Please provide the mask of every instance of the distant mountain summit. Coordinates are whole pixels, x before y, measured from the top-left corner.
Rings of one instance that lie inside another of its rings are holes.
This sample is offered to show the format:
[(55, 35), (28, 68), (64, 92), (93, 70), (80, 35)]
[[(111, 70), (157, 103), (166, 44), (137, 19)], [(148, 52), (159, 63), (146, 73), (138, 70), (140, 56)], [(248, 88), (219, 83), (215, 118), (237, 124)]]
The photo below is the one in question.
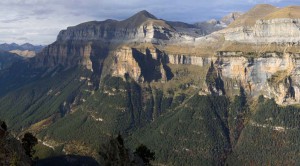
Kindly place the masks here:
[(239, 12), (233, 12), (231, 13), (230, 13), (222, 18), (221, 21), (222, 22), (227, 25), (229, 25), (230, 24), (243, 15), (243, 13)]
[(262, 19), (269, 14), (274, 12), (280, 9), (276, 7), (268, 4), (260, 4), (255, 6), (247, 12), (241, 16), (229, 25), (229, 27), (234, 28), (234, 27), (245, 26), (252, 26), (255, 24), (256, 20)]
[(135, 14), (129, 18), (124, 20), (119, 23), (122, 26), (129, 28), (136, 28), (144, 23), (149, 20), (159, 20), (156, 17), (147, 11), (146, 10), (142, 10), (144, 11), (141, 11)]
[(76, 26), (70, 27), (60, 32), (57, 38), (58, 41), (75, 40), (95, 40), (107, 42), (115, 42), (138, 41), (153, 41), (159, 39), (167, 40), (171, 39), (173, 35), (169, 34), (175, 31), (171, 26), (164, 21), (156, 18), (155, 16), (144, 10), (135, 14), (129, 18), (121, 21), (111, 20), (111, 19), (103, 21), (93, 21), (80, 24)]
[(7, 51), (19, 50), (22, 51), (28, 50), (29, 51), (33, 51), (37, 53), (41, 51), (44, 47), (45, 46), (39, 45), (35, 45), (28, 43), (24, 43), (26, 44), (19, 45), (15, 43), (10, 43), (12, 44), (3, 43), (5, 44), (0, 44), (0, 50)]
[(141, 10), (143, 11), (140, 11), (135, 14), (127, 19), (128, 20), (132, 19), (133, 18), (141, 18), (150, 19), (148, 18), (152, 19), (156, 19), (158, 18), (146, 10)]

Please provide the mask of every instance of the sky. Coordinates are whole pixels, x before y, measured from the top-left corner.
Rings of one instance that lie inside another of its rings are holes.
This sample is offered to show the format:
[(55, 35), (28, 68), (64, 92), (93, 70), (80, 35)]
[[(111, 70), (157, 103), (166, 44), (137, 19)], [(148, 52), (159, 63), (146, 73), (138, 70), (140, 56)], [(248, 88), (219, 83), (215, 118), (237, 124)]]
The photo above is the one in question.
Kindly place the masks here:
[(55, 41), (60, 30), (65, 29), (70, 26), (74, 26), (80, 23), (96, 20), (99, 21), (110, 19), (123, 20), (142, 10), (146, 10), (159, 18), (171, 21), (181, 21), (191, 23), (208, 20), (213, 18), (218, 19), (234, 11), (244, 12), (250, 9), (257, 4), (271, 4), (278, 7), (282, 7), (292, 5), (300, 5), (300, 0), (0, 0), (0, 43), (10, 43), (14, 42), (20, 44), (28, 42), (34, 44), (40, 44), (45, 45), (50, 44)]

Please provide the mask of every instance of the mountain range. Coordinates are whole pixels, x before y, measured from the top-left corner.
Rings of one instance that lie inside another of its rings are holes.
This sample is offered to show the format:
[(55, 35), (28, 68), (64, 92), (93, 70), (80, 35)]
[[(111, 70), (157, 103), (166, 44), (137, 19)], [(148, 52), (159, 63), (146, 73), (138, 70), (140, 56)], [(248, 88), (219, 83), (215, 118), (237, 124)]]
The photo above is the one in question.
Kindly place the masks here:
[(45, 46), (39, 45), (33, 45), (29, 43), (24, 43), (26, 44), (19, 45), (15, 43), (10, 43), (12, 44), (3, 43), (5, 44), (0, 44), (0, 49), (1, 51), (5, 51), (16, 54), (23, 57), (28, 58), (34, 57), (37, 54), (35, 53), (39, 53), (44, 47)]
[(123, 21), (111, 20), (86, 22), (60, 31), (55, 42), (43, 48), (36, 56), (15, 61), (0, 70), (0, 106), (0, 118), (5, 120), (13, 133), (18, 136), (28, 131), (34, 133), (39, 139), (44, 151), (48, 151), (48, 157), (56, 153), (75, 154), (94, 157), (97, 161), (101, 161), (98, 151), (101, 144), (117, 133), (124, 135), (126, 144), (133, 147), (139, 144), (145, 144), (157, 154), (154, 164), (161, 165), (241, 165), (296, 165), (300, 163), (298, 150), (300, 146), (298, 141), (299, 127), (300, 78), (299, 74), (300, 40), (300, 14), (299, 6), (291, 6), (280, 8), (264, 4), (254, 7), (246, 13), (232, 13), (218, 21), (214, 20), (193, 24), (163, 20), (146, 11), (142, 11)]
[(39, 45), (33, 45), (29, 43), (24, 43), (26, 44), (19, 45), (15, 43), (10, 43), (12, 44), (3, 43), (5, 44), (0, 44), (0, 50), (5, 51), (19, 50), (23, 51), (27, 50), (31, 51), (40, 52), (43, 48), (45, 46)]

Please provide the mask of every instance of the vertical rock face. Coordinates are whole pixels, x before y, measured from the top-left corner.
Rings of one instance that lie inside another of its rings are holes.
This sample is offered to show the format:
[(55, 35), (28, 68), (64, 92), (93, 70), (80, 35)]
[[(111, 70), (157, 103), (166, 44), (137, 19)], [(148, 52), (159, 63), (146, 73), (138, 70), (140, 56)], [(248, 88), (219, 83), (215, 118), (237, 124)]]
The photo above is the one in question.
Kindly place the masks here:
[(84, 66), (89, 70), (93, 71), (91, 57), (90, 59), (92, 50), (91, 44), (86, 45), (82, 50), (81, 48), (81, 55), (83, 55), (83, 60), (82, 65)]
[(85, 46), (81, 44), (77, 43), (71, 43), (73, 44), (65, 43), (60, 43), (56, 42), (44, 49), (37, 57), (33, 58), (34, 67), (38, 68), (49, 67), (54, 67), (60, 65), (67, 67), (69, 67), (77, 65), (81, 60), (84, 55)]
[(94, 21), (85, 23), (72, 27), (67, 28), (66, 30), (62, 30), (57, 37), (57, 41), (95, 41), (93, 40), (100, 41), (119, 43), (128, 42), (157, 42), (157, 40), (169, 40), (175, 37), (180, 37), (173, 28), (164, 21), (157, 18), (146, 11), (142, 11), (125, 20), (121, 21), (112, 20), (100, 21)]
[[(173, 64), (184, 64), (193, 65), (202, 66), (210, 64), (210, 63), (212, 59), (212, 58), (199, 57), (197, 56), (180, 55), (178, 54), (179, 55), (166, 54), (167, 60), (168, 63)], [(215, 58), (213, 58), (213, 59), (217, 59)]]
[(255, 96), (262, 94), (265, 96), (270, 98), (274, 97), (278, 103), (283, 104), (290, 104), (300, 102), (300, 96), (299, 89), (300, 85), (298, 82), (300, 78), (299, 75), (300, 71), (298, 66), (300, 62), (296, 58), (300, 55), (296, 54), (285, 53), (282, 57), (255, 58), (235, 57), (222, 57), (221, 60), (222, 61), (219, 66), (222, 72), (222, 77), (226, 77), (231, 79), (236, 80), (236, 83), (232, 88), (240, 86), (236, 84), (239, 84), (240, 84), (247, 89), (247, 92)]
[(165, 24), (161, 21), (155, 20), (150, 19), (141, 25), (139, 25), (136, 27), (129, 27), (131, 28), (122, 27), (122, 22), (113, 21), (95, 22), (90, 22), (78, 25), (78, 26), (68, 28), (68, 29), (60, 32), (57, 38), (58, 41), (79, 40), (84, 41), (99, 40), (104, 41), (121, 42), (128, 41), (135, 42), (133, 41), (140, 42), (147, 42), (156, 41), (156, 39), (169, 40), (172, 36), (172, 30), (164, 27), (166, 26), (162, 26), (159, 24)]
[(254, 35), (258, 37), (273, 37), (284, 38), (288, 38), (293, 37), (291, 38), (299, 39), (300, 33), (300, 19), (291, 19), (279, 18), (281, 19), (263, 20), (258, 20), (255, 25), (254, 30)]
[(298, 41), (300, 41), (300, 19), (280, 18), (276, 19), (266, 20), (258, 20), (254, 26), (244, 26), (228, 29), (225, 32), (225, 39), (229, 41), (234, 41), (252, 43), (273, 43), (271, 42), (280, 43), (293, 42), (299, 44)]
[(223, 31), (225, 38), (225, 40), (231, 41), (251, 43), (283, 43), (290, 42), (299, 44), (300, 36), (300, 6), (293, 6), (282, 8), (277, 8), (273, 6), (269, 5), (257, 5), (234, 22), (227, 29)]
[(112, 71), (112, 75), (115, 76), (124, 77), (126, 73), (127, 74), (135, 80), (140, 82), (144, 80), (143, 76), (141, 74), (141, 68), (138, 63), (133, 56), (133, 53), (132, 48), (128, 47), (123, 47), (112, 53), (114, 54), (113, 58)]
[(127, 74), (137, 82), (145, 82), (158, 81), (165, 82), (169, 79), (167, 75), (170, 75), (169, 70), (166, 69), (166, 63), (163, 59), (163, 54), (158, 50), (154, 48), (140, 49), (133, 48), (124, 46), (120, 48), (113, 53), (113, 61), (112, 65), (111, 70), (112, 75), (122, 77), (124, 78), (124, 75)]

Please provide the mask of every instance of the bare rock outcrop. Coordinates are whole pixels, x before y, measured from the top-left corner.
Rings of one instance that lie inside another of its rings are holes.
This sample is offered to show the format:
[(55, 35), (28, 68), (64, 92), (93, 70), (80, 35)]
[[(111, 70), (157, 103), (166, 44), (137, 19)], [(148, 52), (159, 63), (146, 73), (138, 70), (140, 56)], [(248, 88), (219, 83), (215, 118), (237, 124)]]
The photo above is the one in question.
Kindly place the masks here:
[(137, 81), (143, 81), (144, 79), (141, 73), (141, 68), (138, 63), (133, 56), (133, 53), (132, 48), (128, 47), (122, 47), (114, 52), (114, 57), (112, 67), (112, 75), (114, 76), (125, 77), (125, 74), (127, 74), (132, 78)]
[(292, 7), (280, 8), (276, 8), (270, 5), (257, 5), (234, 22), (226, 29), (220, 32), (224, 34), (225, 40), (230, 41), (261, 44), (262, 43), (294, 43), (299, 45), (300, 37), (300, 17), (299, 11), (300, 7), (296, 6)]
[(285, 53), (282, 57), (276, 56), (272, 57), (260, 58), (247, 58), (242, 56), (238, 57), (232, 57), (228, 56), (221, 57), (222, 63), (218, 66), (222, 72), (222, 76), (234, 80), (235, 80), (233, 85), (226, 85), (233, 89), (241, 86), (245, 87), (246, 91), (253, 96), (257, 96), (261, 94), (269, 98), (274, 98), (280, 104), (291, 104), (300, 102), (300, 90), (299, 92), (300, 84), (297, 82), (300, 80), (299, 73), (299, 63), (297, 59), (300, 56), (297, 54)]
[(8, 52), (10, 52), (16, 54), (25, 58), (31, 58), (35, 56), (36, 55), (35, 51), (25, 50), (21, 51), (23, 50), (12, 50)]

